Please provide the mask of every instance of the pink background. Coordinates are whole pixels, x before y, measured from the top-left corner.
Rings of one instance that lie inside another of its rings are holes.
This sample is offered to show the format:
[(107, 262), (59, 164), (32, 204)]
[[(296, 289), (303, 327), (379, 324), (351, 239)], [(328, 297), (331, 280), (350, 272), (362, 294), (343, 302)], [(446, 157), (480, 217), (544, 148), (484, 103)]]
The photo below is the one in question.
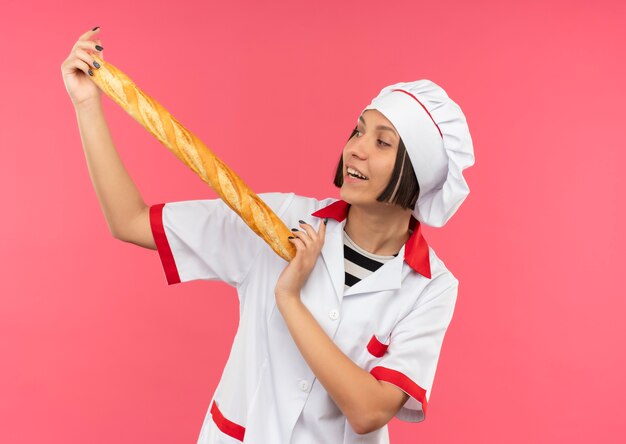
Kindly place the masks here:
[[(468, 117), (476, 153), (476, 165), (465, 173), (472, 193), (444, 229), (426, 228), (426, 238), (461, 282), (456, 312), (444, 342), (426, 421), (418, 425), (391, 421), (392, 443), (483, 443), (622, 442), (626, 429), (623, 413), (625, 361), (624, 202), (625, 3), (620, 1), (342, 2), (175, 1), (37, 2), (4, 0), (0, 22), (1, 201), (0, 364), (0, 443), (195, 443), (238, 324), (236, 292), (224, 283), (199, 281), (168, 287), (157, 253), (112, 239), (89, 178), (73, 108), (62, 82), (60, 66), (80, 34), (100, 24), (105, 58), (120, 68), (222, 157), (256, 192), (283, 191), (318, 197), (339, 196), (331, 181), (336, 162), (359, 112), (384, 85), (426, 77), (442, 85)], [(120, 154), (147, 203), (213, 198), (217, 195), (109, 98), (103, 97), (107, 120)]]

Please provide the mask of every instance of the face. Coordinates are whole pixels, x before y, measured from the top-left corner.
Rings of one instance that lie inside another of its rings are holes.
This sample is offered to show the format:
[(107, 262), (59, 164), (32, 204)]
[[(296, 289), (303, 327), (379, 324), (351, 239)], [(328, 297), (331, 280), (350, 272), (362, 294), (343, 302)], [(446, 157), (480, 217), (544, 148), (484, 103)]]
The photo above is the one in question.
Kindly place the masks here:
[[(391, 178), (400, 139), (396, 130), (389, 120), (380, 112), (374, 109), (369, 109), (362, 113), (359, 119), (356, 133), (347, 143), (343, 151), (343, 184), (340, 191), (341, 198), (352, 205), (358, 205), (376, 208), (388, 207), (389, 203), (377, 202), (377, 198), (387, 186)], [(367, 179), (357, 178), (352, 175), (354, 169)]]

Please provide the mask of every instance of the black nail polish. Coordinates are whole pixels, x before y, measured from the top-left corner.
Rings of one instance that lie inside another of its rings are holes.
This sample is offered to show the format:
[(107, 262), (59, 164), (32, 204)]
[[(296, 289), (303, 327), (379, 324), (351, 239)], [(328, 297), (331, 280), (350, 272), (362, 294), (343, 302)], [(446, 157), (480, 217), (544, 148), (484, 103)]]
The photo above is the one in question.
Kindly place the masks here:
[(295, 239), (295, 237), (291, 236), (289, 236), (288, 239)]
[(306, 223), (302, 220), (300, 220), (298, 221), (302, 224), (304, 224)]
[(95, 47), (98, 51), (102, 51), (103, 49), (104, 48), (99, 45), (96, 45)]
[(100, 64), (98, 62), (94, 61), (93, 64), (94, 67), (98, 69), (100, 68)]
[(324, 224), (327, 225), (328, 219), (329, 218), (325, 218), (324, 220)]
[(89, 75), (92, 76), (94, 75), (91, 69), (89, 69), (88, 72)]
[(300, 231), (296, 228), (292, 228), (291, 231)]
[(94, 28), (93, 27), (92, 31), (96, 31), (98, 28), (101, 28), (98, 26)]

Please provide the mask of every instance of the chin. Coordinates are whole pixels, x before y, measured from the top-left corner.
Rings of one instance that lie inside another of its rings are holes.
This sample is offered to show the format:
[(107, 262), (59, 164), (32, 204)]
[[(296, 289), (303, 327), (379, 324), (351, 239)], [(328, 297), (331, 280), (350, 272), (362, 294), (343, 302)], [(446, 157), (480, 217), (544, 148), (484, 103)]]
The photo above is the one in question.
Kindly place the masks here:
[(369, 203), (371, 203), (371, 199), (368, 199), (361, 194), (361, 195), (355, 193), (342, 187), (340, 190), (340, 198), (347, 203), (351, 205), (363, 205)]
[(340, 198), (349, 204), (352, 204), (353, 202), (352, 195), (353, 194), (348, 191), (347, 192), (343, 186), (340, 189)]
[(381, 211), (389, 211), (389, 209), (396, 209), (396, 205), (379, 201), (373, 196), (369, 196), (362, 194), (353, 193), (351, 190), (346, 190), (343, 186), (340, 190), (340, 199), (353, 206), (362, 208), (363, 210), (376, 212)]

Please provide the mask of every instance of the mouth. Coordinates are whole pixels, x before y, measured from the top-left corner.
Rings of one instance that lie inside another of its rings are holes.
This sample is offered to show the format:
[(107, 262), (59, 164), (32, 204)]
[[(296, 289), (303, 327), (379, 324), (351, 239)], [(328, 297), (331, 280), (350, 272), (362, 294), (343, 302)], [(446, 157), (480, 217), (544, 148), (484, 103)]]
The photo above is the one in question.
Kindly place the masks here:
[(346, 176), (358, 180), (368, 180), (370, 179), (356, 169), (350, 166), (347, 166), (346, 172), (347, 170)]

